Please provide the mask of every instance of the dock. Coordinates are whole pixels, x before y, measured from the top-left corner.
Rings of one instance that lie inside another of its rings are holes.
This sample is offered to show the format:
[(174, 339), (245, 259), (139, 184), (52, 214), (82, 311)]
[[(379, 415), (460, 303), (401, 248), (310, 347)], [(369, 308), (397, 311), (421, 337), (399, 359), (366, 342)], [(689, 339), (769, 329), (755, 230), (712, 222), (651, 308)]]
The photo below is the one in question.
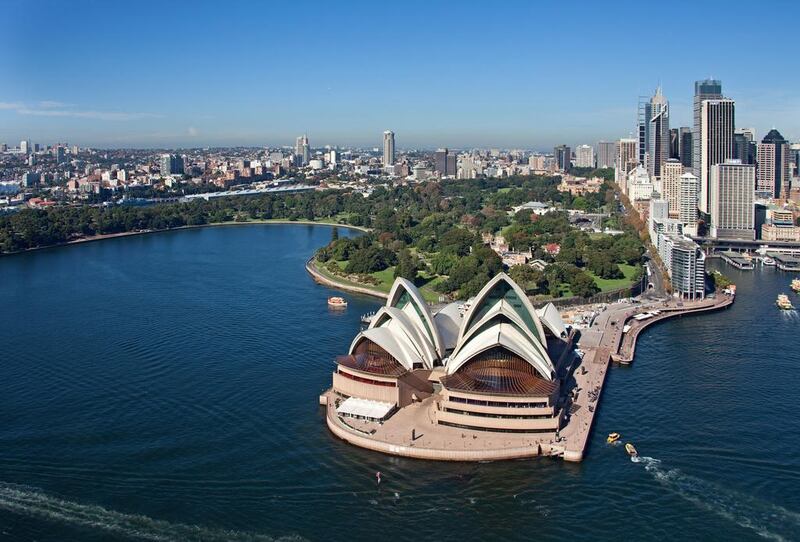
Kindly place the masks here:
[[(572, 402), (566, 425), (561, 429), (554, 451), (556, 455), (561, 455), (564, 460), (576, 462), (584, 458), (604, 386), (607, 373), (612, 361), (630, 363), (633, 359), (636, 341), (640, 333), (652, 324), (674, 317), (728, 308), (734, 302), (734, 296), (720, 293), (713, 297), (697, 301), (675, 300), (637, 304), (611, 305), (597, 317), (590, 328), (582, 331), (579, 343), (585, 353), (581, 363), (574, 372), (576, 396)], [(635, 318), (635, 316), (656, 311), (656, 315), (646, 318)]]
[(746, 258), (739, 254), (734, 252), (720, 252), (719, 255), (726, 263), (741, 270), (754, 270), (754, 264), (752, 258)]

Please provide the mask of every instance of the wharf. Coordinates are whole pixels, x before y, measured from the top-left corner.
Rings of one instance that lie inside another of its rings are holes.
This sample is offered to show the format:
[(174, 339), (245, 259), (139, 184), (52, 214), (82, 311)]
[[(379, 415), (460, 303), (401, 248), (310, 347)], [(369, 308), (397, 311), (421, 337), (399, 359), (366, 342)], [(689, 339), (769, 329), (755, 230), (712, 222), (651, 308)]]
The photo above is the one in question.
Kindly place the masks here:
[[(581, 363), (574, 372), (575, 387), (578, 395), (573, 399), (566, 425), (560, 430), (558, 452), (566, 461), (581, 461), (585, 454), (592, 428), (595, 414), (599, 405), (610, 361), (632, 361), (637, 335), (651, 324), (671, 317), (722, 309), (732, 305), (734, 297), (718, 293), (715, 297), (697, 301), (686, 301), (674, 300), (641, 304), (627, 304), (611, 305), (597, 317), (592, 326), (581, 334), (580, 346), (585, 353)], [(645, 320), (635, 320), (633, 316), (656, 309), (660, 314)], [(626, 324), (631, 326), (628, 331), (624, 332)]]
[(744, 257), (736, 253), (732, 252), (722, 252), (718, 255), (727, 263), (739, 269), (744, 270), (750, 270), (754, 269), (754, 264), (752, 259)]

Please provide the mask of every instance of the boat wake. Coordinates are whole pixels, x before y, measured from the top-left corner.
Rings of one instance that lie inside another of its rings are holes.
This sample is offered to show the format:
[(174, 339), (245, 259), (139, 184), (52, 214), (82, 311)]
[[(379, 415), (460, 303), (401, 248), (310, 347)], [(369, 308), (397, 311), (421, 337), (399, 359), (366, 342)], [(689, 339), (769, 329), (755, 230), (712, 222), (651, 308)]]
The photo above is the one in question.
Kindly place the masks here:
[(163, 542), (187, 540), (195, 540), (212, 542), (233, 541), (264, 542), (303, 540), (298, 537), (286, 537), (277, 539), (266, 535), (228, 530), (207, 528), (203, 526), (173, 523), (140, 515), (122, 513), (106, 509), (100, 506), (70, 502), (29, 487), (0, 482), (0, 509), (25, 516), (82, 527), (101, 530), (110, 533), (137, 539)]
[(659, 459), (643, 456), (630, 458), (632, 462), (640, 464), (660, 483), (667, 489), (685, 499), (698, 507), (734, 522), (740, 526), (755, 531), (760, 537), (778, 541), (794, 540), (800, 530), (800, 514), (749, 495), (737, 492), (685, 473), (676, 468), (671, 470), (664, 467)]

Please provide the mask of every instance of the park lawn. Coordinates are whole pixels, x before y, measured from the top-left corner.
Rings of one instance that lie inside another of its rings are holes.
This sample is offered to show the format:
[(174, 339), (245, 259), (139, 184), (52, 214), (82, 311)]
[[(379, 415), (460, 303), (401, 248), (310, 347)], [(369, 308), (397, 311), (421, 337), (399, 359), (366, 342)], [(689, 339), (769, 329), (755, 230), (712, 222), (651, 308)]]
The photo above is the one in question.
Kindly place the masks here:
[(593, 279), (601, 291), (608, 291), (622, 288), (630, 286), (633, 282), (633, 278), (640, 267), (626, 264), (619, 264), (619, 267), (625, 277), (618, 279), (603, 279), (586, 270)]
[[(354, 286), (358, 286), (386, 293), (390, 292), (394, 279), (395, 266), (370, 274), (380, 282), (377, 284), (365, 284), (353, 282), (338, 276), (334, 276), (322, 265), (316, 266), (320, 272), (328, 278), (334, 281)], [(420, 277), (426, 282), (419, 288), (425, 300), (433, 303), (438, 302), (440, 294), (433, 290), (433, 286), (446, 279), (437, 275), (430, 276), (421, 272)], [(345, 260), (336, 262), (340, 269), (344, 270), (349, 261)]]

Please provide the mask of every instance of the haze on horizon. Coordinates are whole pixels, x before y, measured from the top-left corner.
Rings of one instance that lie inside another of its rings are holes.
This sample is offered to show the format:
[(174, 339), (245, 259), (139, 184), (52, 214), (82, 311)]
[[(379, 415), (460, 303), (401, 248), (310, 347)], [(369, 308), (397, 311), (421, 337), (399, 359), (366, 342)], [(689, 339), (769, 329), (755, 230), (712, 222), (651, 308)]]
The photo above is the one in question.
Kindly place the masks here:
[(601, 5), (590, 2), (402, 3), (351, 2), (342, 7), (322, 2), (271, 4), (256, 2), (136, 2), (134, 10), (128, 3), (9, 0), (0, 23), (0, 142), (16, 145), (21, 138), (43, 143), (61, 141), (97, 147), (182, 147), (293, 144), (295, 136), (308, 133), (312, 145), (380, 146), (382, 130), (394, 130), (399, 148), (484, 147), (551, 149), (554, 144), (591, 143), (627, 136), (634, 127), (638, 95), (651, 95), (659, 82), (671, 103), (671, 126), (690, 126), (693, 81), (711, 76), (722, 80), (724, 94), (736, 100), (736, 126), (756, 128), (759, 138), (774, 126), (789, 140), (800, 140), (800, 73), (785, 60), (794, 49), (794, 3), (787, 1), (772, 2), (769, 10), (755, 10), (752, 3), (675, 1), (656, 9), (629, 1)]

